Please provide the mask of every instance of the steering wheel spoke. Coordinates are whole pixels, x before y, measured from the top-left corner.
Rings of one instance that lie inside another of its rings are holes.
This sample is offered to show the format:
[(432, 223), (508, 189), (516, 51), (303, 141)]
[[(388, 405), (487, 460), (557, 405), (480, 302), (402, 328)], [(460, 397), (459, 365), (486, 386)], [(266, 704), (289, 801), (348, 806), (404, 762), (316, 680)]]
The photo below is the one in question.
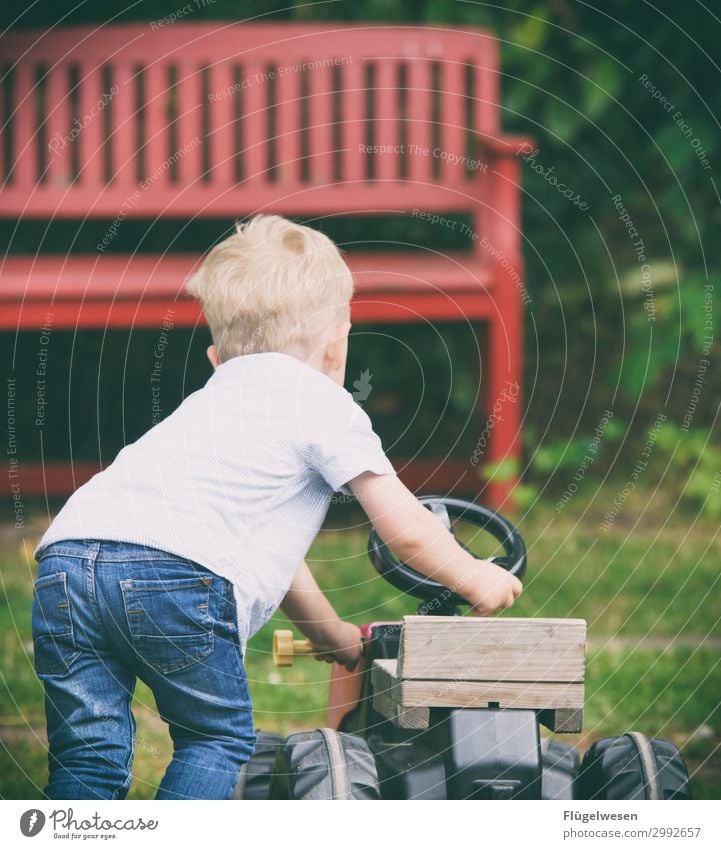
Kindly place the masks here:
[(448, 511), (445, 505), (442, 501), (438, 501), (428, 505), (427, 505), (431, 511), (451, 533), (453, 533), (453, 529)]

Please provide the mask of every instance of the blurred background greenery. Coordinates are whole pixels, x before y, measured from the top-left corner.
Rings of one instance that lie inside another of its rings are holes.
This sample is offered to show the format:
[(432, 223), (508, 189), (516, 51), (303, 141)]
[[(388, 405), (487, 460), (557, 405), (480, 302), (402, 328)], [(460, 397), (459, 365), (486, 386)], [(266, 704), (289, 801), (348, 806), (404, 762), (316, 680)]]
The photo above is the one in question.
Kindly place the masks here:
[[(499, 5), (449, 0), (346, 0), (310, 4), (214, 0), (193, 11), (193, 20), (238, 19), (381, 22), (427, 26), (487, 26), (501, 41), (502, 128), (534, 137), (542, 170), (524, 162), (522, 208), (527, 287), (522, 482), (516, 489), (516, 517), (530, 545), (531, 563), (526, 591), (513, 615), (585, 616), (590, 630), (587, 730), (580, 743), (633, 728), (671, 738), (682, 747), (694, 774), (695, 795), (718, 799), (721, 788), (719, 693), (719, 519), (721, 515), (721, 443), (718, 426), (721, 373), (718, 368), (721, 310), (717, 304), (721, 207), (717, 183), (721, 157), (718, 18), (700, 2), (583, 3), (572, 0), (512, 0)], [(469, 456), (478, 436), (469, 419), (477, 389), (472, 327), (354, 327), (347, 386), (368, 368), (373, 389), (364, 405), (391, 453)], [(68, 459), (78, 460), (110, 459), (151, 425), (151, 403), (147, 380), (157, 331), (54, 333), (53, 373), (43, 456)], [(2, 549), (0, 728), (0, 797), (37, 797), (44, 779), (45, 759), (41, 692), (32, 671), (27, 613), (34, 564), (18, 536), (8, 533)], [(365, 533), (358, 515), (332, 509), (330, 527), (314, 546), (315, 570), (343, 614), (358, 622), (401, 615), (414, 608), (373, 575), (363, 553)], [(327, 669), (318, 664), (299, 665), (281, 678), (268, 661), (270, 631), (277, 619), (255, 638), (248, 662), (260, 726), (288, 730), (321, 723)], [(0, 25), (14, 27), (159, 19), (183, 5), (174, 0), (38, 1), (21, 11), (7, 3), (0, 11)], [(461, 229), (436, 228), (409, 216), (310, 220), (347, 249), (379, 249), (378, 240), (457, 250), (466, 246)], [(233, 221), (126, 221), (112, 244), (118, 252), (206, 251), (232, 228)], [(93, 252), (111, 221), (0, 222), (0, 240), (7, 253)], [(167, 354), (166, 413), (208, 378), (206, 331), (172, 330)], [(151, 798), (168, 754), (168, 739), (148, 692), (141, 687), (135, 700), (140, 723), (134, 796)], [(38, 338), (21, 335), (0, 339), (19, 379), (33, 371)], [(552, 188), (548, 168), (589, 206), (584, 211)], [(24, 440), (25, 457), (40, 458), (37, 430), (29, 428)], [(19, 397), (18, 417), (32, 420), (32, 397)], [(54, 503), (38, 506), (35, 528), (40, 534)], [(652, 296), (643, 290), (642, 265), (648, 264)], [(625, 208), (637, 234), (631, 239), (618, 204)], [(634, 243), (641, 240), (645, 260), (640, 262)], [(496, 468), (500, 477), (519, 470)], [(358, 526), (340, 533), (331, 526)]]

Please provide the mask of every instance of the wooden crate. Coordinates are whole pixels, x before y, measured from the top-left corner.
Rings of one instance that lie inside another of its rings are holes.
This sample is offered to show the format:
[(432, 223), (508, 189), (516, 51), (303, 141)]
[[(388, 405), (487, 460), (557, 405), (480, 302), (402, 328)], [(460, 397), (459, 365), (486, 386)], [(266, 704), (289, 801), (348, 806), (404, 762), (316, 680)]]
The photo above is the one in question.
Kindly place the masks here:
[(586, 623), (582, 620), (540, 619), (482, 619), (476, 618), (405, 616), (399, 660), (375, 660), (372, 672), (374, 705), (379, 712), (403, 728), (427, 728), (430, 707), (494, 707), (537, 710), (540, 721), (554, 731), (576, 732), (582, 730)]

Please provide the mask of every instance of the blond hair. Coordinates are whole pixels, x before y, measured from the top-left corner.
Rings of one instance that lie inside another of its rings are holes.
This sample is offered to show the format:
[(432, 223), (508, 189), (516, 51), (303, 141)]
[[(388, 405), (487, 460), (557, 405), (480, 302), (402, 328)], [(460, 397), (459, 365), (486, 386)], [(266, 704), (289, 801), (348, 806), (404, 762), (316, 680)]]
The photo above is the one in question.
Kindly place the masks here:
[(276, 215), (260, 214), (243, 223), (236, 222), (236, 232), (214, 247), (186, 284), (187, 291), (200, 300), (221, 362), (245, 354), (285, 350), (298, 345), (307, 349), (329, 325), (348, 316), (348, 308), (353, 292), (353, 278), (337, 246), (325, 234)]

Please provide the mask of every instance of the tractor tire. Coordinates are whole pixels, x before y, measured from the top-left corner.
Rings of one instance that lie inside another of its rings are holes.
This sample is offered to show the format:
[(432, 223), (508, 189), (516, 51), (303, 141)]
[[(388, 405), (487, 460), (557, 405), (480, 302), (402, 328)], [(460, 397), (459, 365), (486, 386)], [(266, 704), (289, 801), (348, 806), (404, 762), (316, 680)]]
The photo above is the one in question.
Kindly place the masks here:
[(380, 799), (377, 771), (374, 758), (365, 740), (358, 736), (325, 728), (310, 732), (303, 732), (291, 735), (278, 751), (273, 768), (270, 786), (270, 799), (306, 800), (373, 800)]
[(574, 783), (579, 770), (580, 758), (578, 751), (571, 745), (544, 737), (542, 741), (542, 800), (572, 800), (574, 796)]
[(257, 731), (257, 740), (251, 759), (242, 766), (238, 782), (231, 798), (235, 800), (268, 800), (270, 784), (273, 763), (278, 751), (285, 742), (285, 737), (274, 733)]
[(585, 754), (575, 786), (575, 799), (626, 800), (691, 800), (691, 791), (687, 769), (680, 752), (672, 743), (657, 739), (650, 739), (637, 732), (630, 732), (618, 737), (608, 738), (596, 741)]

